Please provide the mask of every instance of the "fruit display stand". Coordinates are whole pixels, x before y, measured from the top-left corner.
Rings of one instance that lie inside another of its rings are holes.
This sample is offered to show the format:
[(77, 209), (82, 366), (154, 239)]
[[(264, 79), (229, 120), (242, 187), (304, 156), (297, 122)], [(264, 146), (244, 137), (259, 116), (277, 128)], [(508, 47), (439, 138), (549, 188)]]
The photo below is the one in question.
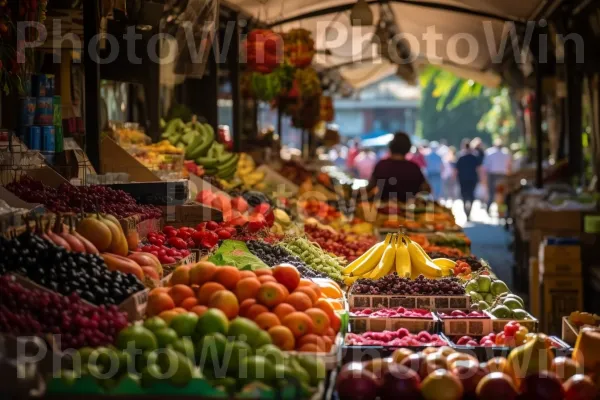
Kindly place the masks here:
[(293, 197), (297, 195), (300, 189), (298, 185), (289, 180), (268, 166), (264, 164), (255, 169), (258, 171), (264, 173), (264, 182), (268, 185), (274, 186), (276, 194), (281, 195), (285, 194), (286, 197)]
[(430, 310), (449, 309), (468, 309), (470, 306), (470, 297), (465, 295), (447, 296), (393, 295), (374, 295), (350, 294), (348, 297), (349, 308), (396, 308), (401, 307), (414, 309), (414, 308)]
[(132, 155), (113, 140), (112, 138), (105, 136), (102, 140), (100, 148), (100, 154), (101, 170), (105, 173), (111, 172), (120, 173), (125, 173), (129, 174), (130, 180), (134, 182), (157, 182), (161, 180), (160, 177), (151, 171)]
[[(149, 290), (145, 289), (129, 297), (117, 306), (119, 311), (126, 312), (130, 322), (138, 321), (144, 317), (147, 303)], [(27, 278), (17, 274), (11, 274), (11, 279), (25, 288), (45, 292), (51, 293), (51, 290), (34, 282)], [(98, 306), (83, 300), (81, 301), (93, 307), (97, 307)]]

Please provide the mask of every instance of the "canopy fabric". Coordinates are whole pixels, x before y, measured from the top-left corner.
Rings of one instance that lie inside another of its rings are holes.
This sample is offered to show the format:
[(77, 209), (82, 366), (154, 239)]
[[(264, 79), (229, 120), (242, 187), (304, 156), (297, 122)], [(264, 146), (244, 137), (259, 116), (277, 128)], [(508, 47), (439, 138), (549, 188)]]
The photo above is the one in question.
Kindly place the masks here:
[[(225, 0), (230, 4), (266, 23), (276, 25), (276, 30), (286, 31), (292, 28), (301, 27), (312, 32), (318, 50), (327, 50), (331, 55), (318, 53), (315, 62), (325, 69), (341, 65), (340, 73), (352, 86), (360, 88), (380, 78), (396, 73), (393, 63), (423, 60), (450, 69), (461, 77), (471, 79), (489, 86), (497, 86), (500, 81), (499, 75), (491, 71), (501, 43), (505, 42), (509, 26), (505, 26), (505, 21), (524, 22), (534, 17), (546, 0), (421, 0), (416, 5), (409, 0), (402, 0), (385, 2), (393, 13), (396, 24), (405, 38), (412, 55), (413, 60), (400, 60), (393, 58), (394, 62), (381, 60), (377, 44), (371, 42), (376, 27), (352, 27), (349, 20), (350, 8), (357, 0)], [(434, 45), (423, 38), (433, 27), (437, 36), (441, 34), (441, 40), (435, 40)], [(372, 0), (367, 0), (371, 5), (374, 21), (378, 21), (381, 6)], [(308, 13), (320, 12), (325, 12), (317, 16), (303, 17)], [(353, 62), (359, 63), (363, 61), (358, 67), (345, 66)], [(341, 37), (334, 34), (345, 29)], [(293, 18), (300, 18), (296, 21), (286, 22)], [(339, 12), (335, 7), (346, 8)], [(376, 65), (368, 66), (369, 62)]]
[(391, 132), (381, 129), (377, 129), (373, 131), (362, 135), (361, 134), (361, 139), (364, 140), (376, 138), (389, 134)]

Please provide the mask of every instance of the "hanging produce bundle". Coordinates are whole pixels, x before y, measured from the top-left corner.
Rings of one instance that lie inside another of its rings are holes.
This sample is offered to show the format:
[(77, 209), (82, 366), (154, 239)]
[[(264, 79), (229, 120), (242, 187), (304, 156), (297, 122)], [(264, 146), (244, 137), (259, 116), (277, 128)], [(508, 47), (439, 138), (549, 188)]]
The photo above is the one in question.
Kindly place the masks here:
[[(318, 74), (315, 69), (311, 67), (311, 68), (300, 69), (296, 70), (295, 75), (295, 80), (297, 81), (299, 93), (301, 97), (306, 98), (320, 96), (322, 92), (321, 83)], [(317, 103), (320, 108), (320, 97)]]
[(321, 120), (327, 122), (331, 122), (334, 120), (335, 116), (332, 97), (328, 96), (322, 96), (320, 100), (320, 105), (321, 109), (320, 112), (320, 116)]
[(248, 35), (246, 39), (245, 46), (247, 66), (248, 70), (262, 74), (268, 74), (273, 72), (283, 61), (283, 41), (280, 35), (271, 30), (263, 29), (254, 29)]
[(295, 28), (284, 34), (284, 51), (286, 59), (296, 68), (304, 68), (310, 66), (316, 53), (315, 44), (310, 31), (302, 28)]

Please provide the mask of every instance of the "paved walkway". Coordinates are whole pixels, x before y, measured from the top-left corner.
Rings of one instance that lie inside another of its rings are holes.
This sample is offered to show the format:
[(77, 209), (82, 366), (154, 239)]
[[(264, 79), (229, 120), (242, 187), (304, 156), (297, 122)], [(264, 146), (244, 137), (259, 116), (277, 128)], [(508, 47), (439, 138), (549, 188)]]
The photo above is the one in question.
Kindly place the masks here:
[[(479, 202), (476, 202), (473, 208), (471, 221), (467, 222), (461, 201), (457, 201), (452, 204), (452, 208), (458, 224), (464, 227), (465, 232), (472, 242), (472, 253), (488, 262), (500, 280), (503, 280), (512, 290), (513, 286), (513, 277), (512, 268), (514, 263), (512, 254), (508, 247), (511, 240), (510, 234), (506, 231), (497, 218), (490, 217)], [(492, 216), (496, 211), (492, 208)]]

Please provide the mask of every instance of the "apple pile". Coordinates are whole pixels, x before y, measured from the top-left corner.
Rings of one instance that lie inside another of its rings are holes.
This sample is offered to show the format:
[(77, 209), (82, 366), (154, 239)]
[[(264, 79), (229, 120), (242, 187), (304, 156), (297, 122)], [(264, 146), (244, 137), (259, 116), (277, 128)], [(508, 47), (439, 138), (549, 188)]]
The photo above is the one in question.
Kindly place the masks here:
[[(343, 366), (336, 380), (336, 390), (340, 400), (363, 400), (379, 398), (383, 400), (403, 399), (420, 400), (459, 400), (463, 399), (484, 400), (511, 400), (526, 399), (549, 400), (595, 400), (599, 392), (591, 377), (584, 374), (584, 367), (574, 359), (562, 357), (540, 358), (524, 363), (519, 355), (510, 354), (508, 358), (496, 357), (486, 362), (481, 362), (471, 354), (458, 352), (450, 347), (444, 346), (437, 348), (427, 348), (417, 353), (405, 348), (397, 349), (390, 358), (372, 360), (364, 362), (352, 362)], [(520, 348), (512, 352), (528, 351)], [(525, 355), (533, 357), (538, 353)]]
[(397, 346), (404, 347), (427, 346), (444, 346), (448, 345), (447, 341), (443, 339), (438, 335), (423, 331), (417, 334), (412, 334), (405, 328), (401, 328), (396, 331), (368, 332), (360, 334), (348, 333), (346, 337), (346, 344), (352, 346)]
[(484, 313), (479, 311), (473, 311), (467, 312), (460, 310), (452, 310), (450, 313), (438, 312), (438, 314), (442, 319), (467, 318), (491, 318)]
[(395, 309), (393, 308), (385, 308), (374, 310), (368, 308), (364, 309), (352, 309), (350, 312), (350, 316), (355, 317), (388, 318), (425, 318), (430, 319), (434, 317), (431, 312), (427, 310), (421, 309), (407, 309), (403, 307), (399, 307)]
[[(246, 226), (248, 231), (253, 232), (257, 232), (267, 227), (273, 226), (275, 219), (271, 205), (267, 203), (261, 203), (257, 205), (251, 210), (247, 201), (241, 196), (231, 198), (225, 194), (215, 193), (209, 190), (202, 190), (197, 194), (196, 201), (216, 209), (222, 212), (224, 221), (228, 222), (232, 225), (238, 227), (242, 227)], [(245, 215), (249, 212), (249, 216)]]

